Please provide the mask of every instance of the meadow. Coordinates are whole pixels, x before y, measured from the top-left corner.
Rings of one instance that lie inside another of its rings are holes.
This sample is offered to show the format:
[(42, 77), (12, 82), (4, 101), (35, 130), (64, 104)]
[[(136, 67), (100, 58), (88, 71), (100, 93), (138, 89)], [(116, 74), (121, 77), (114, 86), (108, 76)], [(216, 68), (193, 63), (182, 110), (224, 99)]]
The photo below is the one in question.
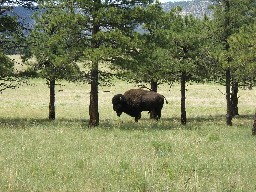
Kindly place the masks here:
[(100, 126), (95, 128), (88, 128), (88, 122), (89, 94), (90, 90), (89, 85), (70, 83), (62, 80), (56, 88), (56, 120), (48, 121), (49, 90), (44, 79), (30, 79), (30, 85), (24, 85), (19, 88), (6, 90), (0, 96), (1, 105), (0, 110), (0, 191), (83, 191), (87, 192), (110, 191), (216, 191), (256, 191), (256, 185), (256, 147), (256, 138), (250, 134), (256, 107), (255, 103), (256, 90), (240, 89), (239, 94), (239, 115), (233, 121), (233, 126), (229, 127), (225, 125), (226, 102), (225, 97), (221, 92), (225, 92), (225, 87), (215, 84), (192, 84), (187, 86), (187, 113), (188, 121), (186, 126), (180, 125), (180, 89), (179, 84), (175, 84), (171, 87), (162, 84), (159, 88), (159, 92), (167, 98), (170, 104), (165, 104), (162, 113), (162, 119), (158, 122), (150, 120), (148, 112), (143, 112), (142, 119), (135, 123), (134, 119), (123, 113), (119, 119), (112, 109), (111, 98), (116, 94), (137, 86), (116, 80), (113, 87), (99, 87), (99, 102)]

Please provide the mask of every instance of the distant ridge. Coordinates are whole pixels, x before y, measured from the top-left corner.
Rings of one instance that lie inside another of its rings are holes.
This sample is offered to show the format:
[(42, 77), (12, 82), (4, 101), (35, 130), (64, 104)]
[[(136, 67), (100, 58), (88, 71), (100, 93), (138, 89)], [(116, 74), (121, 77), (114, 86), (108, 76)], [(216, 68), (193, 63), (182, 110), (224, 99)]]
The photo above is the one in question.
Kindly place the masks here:
[(171, 2), (167, 2), (162, 4), (162, 6), (165, 11), (169, 11), (174, 8), (178, 6), (180, 6), (182, 9), (182, 15), (187, 15), (191, 14), (196, 17), (202, 18), (205, 14), (208, 16), (210, 16), (212, 11), (207, 8), (213, 3), (209, 0), (193, 0), (191, 1), (187, 1)]

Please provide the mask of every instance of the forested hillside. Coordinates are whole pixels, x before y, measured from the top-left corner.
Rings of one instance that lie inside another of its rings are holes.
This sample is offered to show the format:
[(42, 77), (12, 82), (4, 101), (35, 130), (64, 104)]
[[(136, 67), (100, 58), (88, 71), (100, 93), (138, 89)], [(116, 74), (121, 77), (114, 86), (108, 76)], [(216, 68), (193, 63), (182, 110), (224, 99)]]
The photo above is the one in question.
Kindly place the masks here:
[[(210, 15), (210, 11), (208, 8), (208, 6), (212, 3), (208, 0), (192, 0), (194, 1), (189, 1), (171, 2), (163, 3), (162, 6), (165, 11), (169, 11), (173, 8), (178, 6), (182, 8), (182, 14), (184, 15), (191, 14), (197, 17), (203, 17), (204, 15), (205, 14)], [(31, 18), (33, 11), (29, 9), (27, 9), (21, 6), (15, 6), (13, 10), (11, 15), (15, 15), (23, 19), (21, 22), (29, 23), (29, 26), (33, 25), (33, 21)]]

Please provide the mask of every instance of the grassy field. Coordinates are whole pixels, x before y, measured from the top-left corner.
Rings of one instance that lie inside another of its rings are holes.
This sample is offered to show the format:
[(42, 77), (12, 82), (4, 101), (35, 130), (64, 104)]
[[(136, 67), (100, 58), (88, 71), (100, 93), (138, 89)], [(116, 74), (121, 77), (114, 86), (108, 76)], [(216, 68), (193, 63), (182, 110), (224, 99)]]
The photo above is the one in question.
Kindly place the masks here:
[(111, 100), (114, 94), (121, 93), (136, 86), (122, 82), (116, 82), (116, 86), (110, 87), (100, 87), (99, 91), (100, 117), (100, 126), (96, 128), (88, 128), (89, 86), (84, 84), (74, 84), (63, 81), (57, 88), (56, 97), (56, 121), (47, 121), (48, 113), (49, 91), (44, 79), (33, 79), (30, 85), (25, 85), (17, 89), (4, 91), (0, 96), (1, 105), (0, 110), (0, 191), (86, 191), (90, 192), (107, 191), (200, 191), (256, 191), (256, 148), (256, 138), (250, 135), (256, 106), (255, 102), (256, 90), (239, 90), (239, 108), (240, 116), (233, 120), (234, 126), (230, 127), (225, 126), (225, 96), (220, 93), (225, 91), (225, 87), (213, 84), (201, 84), (187, 85), (187, 109), (188, 123), (185, 127), (180, 125), (180, 89), (178, 84), (171, 86), (163, 85), (159, 87), (159, 92), (165, 95), (170, 104), (164, 106), (161, 120), (157, 122), (148, 119), (148, 115), (145, 111), (139, 123), (134, 123), (134, 119), (124, 114), (119, 119), (112, 109)]

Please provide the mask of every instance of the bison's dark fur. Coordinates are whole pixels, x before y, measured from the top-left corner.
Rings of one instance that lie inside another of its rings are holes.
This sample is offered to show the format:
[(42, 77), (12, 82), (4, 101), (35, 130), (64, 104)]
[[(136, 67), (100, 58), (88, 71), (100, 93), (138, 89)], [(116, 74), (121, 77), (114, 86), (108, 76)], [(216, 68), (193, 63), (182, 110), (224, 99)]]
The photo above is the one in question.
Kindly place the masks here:
[(164, 103), (164, 96), (152, 91), (149, 91), (141, 89), (132, 89), (127, 91), (122, 95), (123, 94), (119, 94), (115, 95), (112, 99), (113, 109), (117, 114), (119, 117), (123, 112), (133, 117), (135, 117), (135, 121), (138, 122), (138, 121), (141, 117), (141, 113), (142, 111), (146, 111), (153, 112), (155, 115), (154, 119), (155, 118), (156, 120), (160, 119), (161, 115), (161, 111)]

